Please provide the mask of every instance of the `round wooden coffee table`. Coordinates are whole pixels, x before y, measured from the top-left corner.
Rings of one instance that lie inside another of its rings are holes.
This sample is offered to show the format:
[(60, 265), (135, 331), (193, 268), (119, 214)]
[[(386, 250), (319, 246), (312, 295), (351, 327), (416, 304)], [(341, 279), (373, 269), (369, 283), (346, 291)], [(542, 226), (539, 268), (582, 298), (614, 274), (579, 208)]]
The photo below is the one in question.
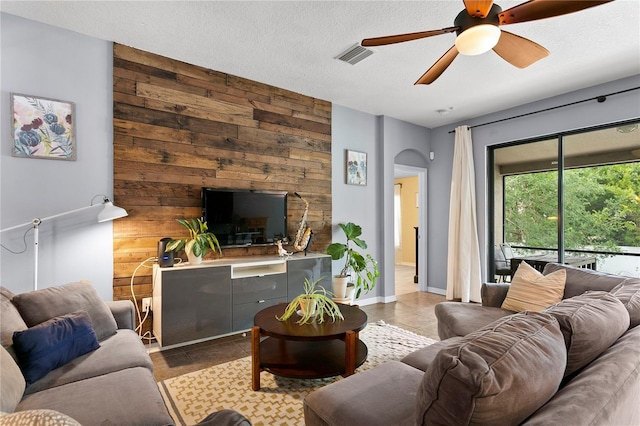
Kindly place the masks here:
[(283, 303), (269, 307), (257, 313), (254, 318), (255, 325), (252, 329), (252, 390), (260, 390), (260, 372), (264, 370), (275, 375), (292, 378), (321, 378), (341, 375), (346, 377), (354, 373), (355, 369), (365, 362), (367, 355), (367, 347), (359, 338), (359, 332), (367, 325), (367, 315), (356, 306), (338, 305), (345, 319), (332, 322), (330, 319), (321, 324), (314, 323), (299, 325), (295, 322), (301, 318), (296, 313), (286, 321), (280, 321), (275, 318), (282, 315), (287, 305)]

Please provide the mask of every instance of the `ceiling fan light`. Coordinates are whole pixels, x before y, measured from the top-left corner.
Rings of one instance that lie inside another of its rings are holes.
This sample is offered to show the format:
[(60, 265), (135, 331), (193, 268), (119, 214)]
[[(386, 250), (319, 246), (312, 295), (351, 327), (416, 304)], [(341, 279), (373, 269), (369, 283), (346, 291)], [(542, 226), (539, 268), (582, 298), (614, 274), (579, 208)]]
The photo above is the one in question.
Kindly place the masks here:
[(455, 41), (455, 45), (459, 53), (470, 56), (482, 54), (492, 49), (498, 42), (500, 37), (501, 31), (498, 27), (492, 24), (480, 24), (467, 29), (458, 35)]

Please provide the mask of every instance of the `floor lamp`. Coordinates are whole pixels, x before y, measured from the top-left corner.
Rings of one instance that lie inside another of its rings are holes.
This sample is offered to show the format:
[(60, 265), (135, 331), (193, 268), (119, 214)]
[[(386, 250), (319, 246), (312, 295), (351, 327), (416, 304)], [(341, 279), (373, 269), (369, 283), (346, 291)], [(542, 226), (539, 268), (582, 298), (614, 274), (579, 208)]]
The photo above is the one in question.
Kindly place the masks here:
[(35, 218), (29, 222), (0, 230), (0, 232), (5, 232), (31, 225), (34, 230), (34, 290), (37, 290), (38, 278), (38, 259), (39, 237), (39, 227), (42, 223), (65, 216), (80, 212), (94, 207), (98, 205), (92, 202), (98, 197), (102, 197), (102, 202), (103, 208), (97, 218), (99, 223), (102, 222), (110, 221), (129, 215), (125, 209), (115, 206), (106, 195), (95, 195), (92, 200), (90, 206), (80, 208), (43, 218)]

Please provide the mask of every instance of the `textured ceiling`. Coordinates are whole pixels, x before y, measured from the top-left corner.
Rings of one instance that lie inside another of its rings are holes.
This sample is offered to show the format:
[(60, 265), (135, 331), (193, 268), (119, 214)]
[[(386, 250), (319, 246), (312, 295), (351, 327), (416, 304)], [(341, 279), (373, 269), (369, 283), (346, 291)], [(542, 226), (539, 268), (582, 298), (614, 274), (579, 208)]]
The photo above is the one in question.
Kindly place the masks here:
[[(159, 54), (176, 59), (283, 88), (376, 115), (384, 115), (431, 128), (441, 126), (545, 98), (640, 73), (640, 1), (620, 0), (573, 14), (532, 22), (510, 25), (502, 28), (541, 44), (551, 52), (548, 57), (523, 70), (511, 66), (493, 52), (473, 57), (459, 56), (442, 76), (428, 87), (412, 85), (455, 41), (455, 33), (394, 45), (373, 48), (375, 53), (356, 65), (338, 61), (335, 57), (364, 38), (449, 27), (463, 7), (462, 0), (414, 1), (128, 1), (0, 1), (0, 11)], [(523, 0), (496, 1), (504, 9), (520, 4)], [(436, 110), (448, 110), (446, 115)]]

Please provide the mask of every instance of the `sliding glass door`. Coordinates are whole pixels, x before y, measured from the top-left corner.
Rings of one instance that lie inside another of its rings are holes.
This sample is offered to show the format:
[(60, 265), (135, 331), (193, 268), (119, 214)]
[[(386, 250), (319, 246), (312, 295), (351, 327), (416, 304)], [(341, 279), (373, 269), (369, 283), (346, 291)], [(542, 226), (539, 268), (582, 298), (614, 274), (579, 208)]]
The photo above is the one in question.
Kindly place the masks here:
[[(640, 277), (640, 131), (637, 123), (623, 123), (616, 126), (586, 130), (569, 134), (560, 134), (536, 140), (521, 141), (489, 148), (489, 179), (493, 184), (489, 194), (492, 222), (491, 245), (506, 249), (507, 261), (512, 256), (516, 258), (515, 265), (523, 259), (540, 270), (548, 260)], [(490, 259), (490, 278), (495, 272), (495, 259)], [(496, 253), (491, 246), (488, 253)]]

